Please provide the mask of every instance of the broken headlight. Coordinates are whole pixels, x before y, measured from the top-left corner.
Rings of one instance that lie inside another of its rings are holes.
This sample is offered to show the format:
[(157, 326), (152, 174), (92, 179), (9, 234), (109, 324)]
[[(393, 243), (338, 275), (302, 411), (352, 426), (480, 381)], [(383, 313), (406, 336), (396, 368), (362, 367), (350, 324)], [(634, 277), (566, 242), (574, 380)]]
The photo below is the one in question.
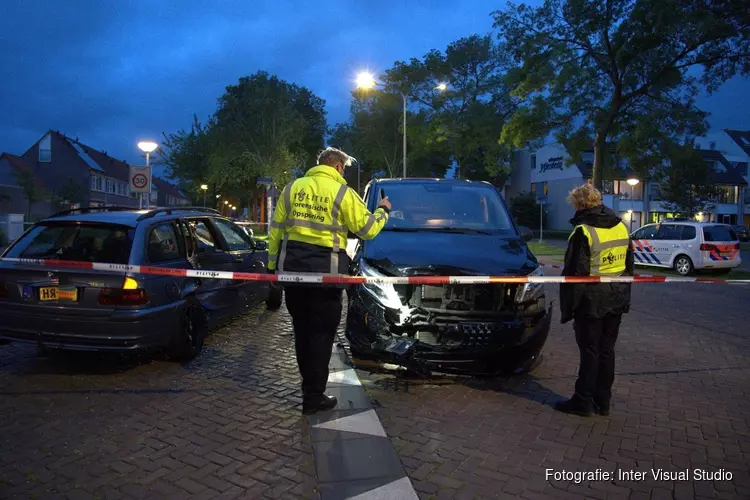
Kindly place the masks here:
[[(544, 294), (544, 283), (526, 283), (518, 289), (515, 296), (515, 302), (518, 304), (537, 300), (540, 296)], [(543, 268), (540, 266), (526, 276), (528, 277), (543, 276)]]
[[(402, 305), (401, 301), (393, 285), (388, 283), (379, 284), (377, 283), (364, 283), (362, 286), (367, 293), (373, 297), (377, 302), (386, 307), (394, 309), (401, 309)], [(361, 274), (367, 277), (381, 278), (386, 276), (375, 269), (369, 266), (363, 261), (361, 264)]]

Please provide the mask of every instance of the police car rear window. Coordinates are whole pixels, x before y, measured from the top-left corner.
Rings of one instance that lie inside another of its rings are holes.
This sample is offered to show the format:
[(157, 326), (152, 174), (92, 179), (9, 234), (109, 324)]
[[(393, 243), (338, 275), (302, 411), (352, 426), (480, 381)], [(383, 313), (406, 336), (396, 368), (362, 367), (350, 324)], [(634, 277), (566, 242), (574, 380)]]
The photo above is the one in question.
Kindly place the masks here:
[(25, 235), (9, 250), (7, 257), (52, 260), (98, 262), (105, 263), (128, 264), (134, 233), (134, 229), (114, 225), (98, 224), (93, 225), (77, 224), (44, 224), (35, 227)]
[(704, 226), (703, 231), (705, 241), (710, 242), (720, 242), (733, 241), (737, 240), (736, 232), (728, 226), (717, 225), (715, 226)]

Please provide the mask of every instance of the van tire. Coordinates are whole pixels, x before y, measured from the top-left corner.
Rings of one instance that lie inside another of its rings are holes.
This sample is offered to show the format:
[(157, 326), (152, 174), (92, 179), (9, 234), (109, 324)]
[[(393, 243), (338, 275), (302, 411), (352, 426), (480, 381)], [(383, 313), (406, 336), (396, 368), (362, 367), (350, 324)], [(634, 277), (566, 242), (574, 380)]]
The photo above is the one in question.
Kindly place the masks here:
[(202, 350), (208, 330), (208, 322), (204, 311), (200, 303), (196, 297), (192, 296), (186, 298), (186, 301), (181, 313), (180, 323), (178, 329), (174, 333), (166, 350), (167, 357), (171, 360), (179, 362), (186, 362), (195, 358)]
[(691, 259), (685, 255), (679, 255), (675, 258), (673, 267), (676, 272), (682, 276), (687, 276), (691, 274), (694, 270), (694, 266)]

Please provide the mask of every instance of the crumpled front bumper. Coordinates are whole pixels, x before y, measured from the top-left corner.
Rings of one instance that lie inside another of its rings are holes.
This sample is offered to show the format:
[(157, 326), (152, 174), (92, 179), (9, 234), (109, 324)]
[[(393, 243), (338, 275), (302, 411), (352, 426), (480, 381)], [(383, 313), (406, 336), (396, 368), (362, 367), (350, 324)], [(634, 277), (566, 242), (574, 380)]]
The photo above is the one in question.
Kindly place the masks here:
[[(438, 321), (421, 327), (431, 331), (423, 333), (417, 325), (407, 333), (394, 324), (394, 312), (385, 308), (360, 286), (350, 289), (346, 333), (353, 351), (417, 370), (475, 374), (494, 374), (504, 372), (513, 372), (528, 366), (538, 357), (547, 340), (551, 324), (552, 310), (551, 304), (533, 314), (496, 317), (492, 318), (468, 315), (460, 321), (453, 321), (442, 324)], [(435, 339), (442, 335), (452, 338), (448, 345), (435, 343)]]

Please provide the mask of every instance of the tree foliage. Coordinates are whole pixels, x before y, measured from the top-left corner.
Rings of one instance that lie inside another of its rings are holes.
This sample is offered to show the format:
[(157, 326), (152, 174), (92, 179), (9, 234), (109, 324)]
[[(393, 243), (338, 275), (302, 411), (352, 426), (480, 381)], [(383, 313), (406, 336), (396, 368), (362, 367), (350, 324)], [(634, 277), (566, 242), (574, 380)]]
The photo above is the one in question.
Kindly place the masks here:
[(30, 217), (33, 204), (44, 200), (48, 195), (47, 191), (42, 187), (33, 171), (26, 168), (20, 169), (13, 169), (12, 174), (18, 185), (22, 190), (28, 202), (27, 216)]
[(61, 203), (68, 204), (82, 204), (87, 196), (87, 191), (80, 182), (76, 182), (73, 178), (69, 177), (63, 185), (57, 190), (56, 195), (57, 200)]
[(711, 167), (697, 150), (693, 149), (690, 145), (681, 145), (673, 144), (665, 149), (665, 156), (669, 158), (667, 164), (662, 168), (655, 171), (655, 178), (660, 199), (666, 210), (690, 218), (694, 217), (697, 213), (706, 211), (713, 207), (715, 198), (718, 193), (716, 186), (712, 182), (712, 172)]
[(695, 97), (701, 87), (711, 93), (730, 77), (750, 71), (750, 17), (746, 2), (738, 0), (546, 0), (540, 8), (509, 4), (507, 9), (493, 13), (500, 39), (508, 43), (520, 67), (510, 75), (514, 85), (513, 95), (525, 100), (503, 128), (500, 142), (509, 146), (522, 147), (553, 134), (559, 142), (570, 146), (569, 151), (574, 159), (584, 150), (594, 149), (593, 184), (601, 189), (608, 144), (617, 143), (618, 154), (635, 160), (638, 165), (653, 164), (660, 143), (685, 135), (702, 135), (706, 130), (705, 114), (695, 108)]
[(237, 84), (229, 86), (219, 100), (217, 111), (203, 124), (195, 117), (190, 131), (181, 130), (173, 134), (165, 134), (164, 163), (168, 166), (170, 177), (181, 179), (186, 190), (197, 195), (202, 184), (210, 185), (210, 199), (215, 203), (217, 193), (237, 199), (248, 199), (260, 193), (257, 181), (259, 177), (270, 177), (278, 187), (289, 182), (298, 171), (311, 166), (323, 145), (326, 128), (324, 101), (305, 88), (287, 82), (260, 70), (251, 76), (241, 78)]
[[(518, 225), (529, 227), (531, 229), (540, 230), (540, 212), (541, 208), (534, 194), (529, 192), (521, 192), (510, 200), (509, 206), (509, 210), (512, 216)], [(543, 224), (546, 226), (547, 220), (547, 210), (542, 211)]]
[(457, 167), (457, 176), (503, 184), (509, 170), (510, 150), (497, 142), (504, 120), (517, 108), (518, 100), (510, 95), (506, 82), (510, 61), (504, 48), (493, 41), (491, 36), (472, 35), (450, 44), (444, 52), (432, 50), (420, 59), (414, 58), (407, 62), (397, 62), (381, 76), (382, 88), (378, 90), (354, 91), (350, 122), (334, 127), (332, 142), (350, 145), (355, 156), (364, 160), (368, 174), (379, 172), (389, 176), (400, 176), (402, 167), (403, 95), (407, 97), (407, 175), (411, 177), (422, 176), (443, 177), (454, 163)]

